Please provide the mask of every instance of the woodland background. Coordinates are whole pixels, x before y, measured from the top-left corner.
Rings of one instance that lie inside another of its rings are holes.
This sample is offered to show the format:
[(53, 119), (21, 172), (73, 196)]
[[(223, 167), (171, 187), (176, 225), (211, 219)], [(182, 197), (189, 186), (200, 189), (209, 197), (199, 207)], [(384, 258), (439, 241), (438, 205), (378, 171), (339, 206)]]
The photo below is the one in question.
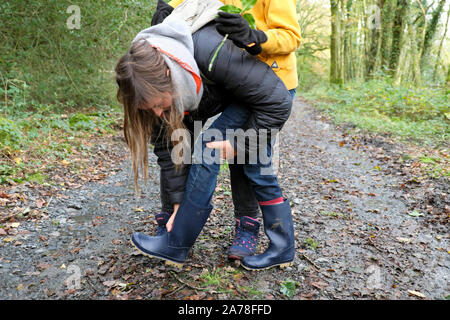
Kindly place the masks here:
[[(0, 299), (397, 299), (448, 299), (450, 203), (448, 199), (450, 114), (449, 105), (450, 34), (449, 17), (450, 0), (297, 0), (297, 7), (303, 42), (297, 52), (299, 83), (292, 113), (280, 135), (279, 179), (285, 196), (290, 200), (295, 226), (296, 257), (294, 266), (288, 270), (271, 269), (251, 274), (226, 262), (228, 246), (233, 240), (234, 220), (229, 175), (226, 162), (221, 168), (213, 200), (215, 207), (183, 270), (174, 270), (157, 261), (135, 253), (128, 240), (133, 231), (154, 234), (156, 227), (154, 213), (160, 208), (159, 169), (154, 156), (150, 152), (149, 181), (140, 198), (134, 193), (127, 147), (124, 141), (122, 111), (117, 101), (113, 68), (137, 32), (149, 26), (156, 4), (156, 0), (85, 0), (77, 2), (56, 0), (0, 0)], [(65, 284), (75, 275), (74, 270), (79, 270), (80, 289)], [(261, 249), (267, 246), (267, 239), (261, 238)]]
[[(0, 3), (0, 168), (0, 184), (24, 182), (51, 183), (47, 172), (55, 167), (72, 163), (73, 154), (88, 155), (87, 137), (101, 137), (121, 128), (121, 110), (115, 96), (114, 66), (136, 33), (150, 24), (156, 1), (151, 0), (99, 1), (84, 1), (79, 3), (80, 15), (79, 28), (72, 28), (74, 11), (67, 11), (73, 3), (54, 0), (30, 1), (9, 0)], [(396, 140), (421, 145), (441, 152), (432, 156), (424, 154), (419, 158), (431, 167), (431, 175), (448, 177), (448, 145), (450, 114), (448, 103), (450, 73), (449, 22), (449, 0), (325, 0), (319, 1), (299, 0), (297, 6), (303, 41), (297, 53), (300, 84), (297, 93), (312, 102), (316, 108), (333, 118), (336, 123), (348, 123), (355, 128), (389, 135)]]

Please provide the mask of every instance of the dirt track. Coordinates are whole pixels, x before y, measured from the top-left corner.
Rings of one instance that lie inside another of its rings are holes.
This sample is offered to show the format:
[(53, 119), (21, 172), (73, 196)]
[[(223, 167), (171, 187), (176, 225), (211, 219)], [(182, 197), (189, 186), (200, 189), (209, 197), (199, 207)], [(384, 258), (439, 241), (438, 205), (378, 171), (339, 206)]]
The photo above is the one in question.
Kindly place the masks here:
[[(226, 253), (233, 236), (233, 218), (227, 171), (221, 174), (214, 202), (215, 208), (193, 249), (190, 258), (181, 271), (166, 266), (161, 262), (136, 254), (128, 242), (133, 230), (151, 233), (156, 229), (152, 216), (159, 208), (159, 177), (155, 157), (151, 156), (150, 180), (140, 199), (134, 197), (128, 156), (121, 166), (102, 182), (89, 183), (64, 193), (64, 197), (53, 199), (48, 206), (48, 219), (21, 222), (16, 234), (5, 241), (6, 237), (0, 239), (0, 299), (205, 299), (211, 297), (215, 299), (403, 299), (442, 299), (449, 296), (449, 243), (448, 224), (432, 220), (426, 214), (415, 217), (410, 205), (413, 199), (417, 204), (425, 200), (418, 197), (426, 187), (401, 188), (406, 178), (378, 155), (381, 149), (370, 143), (363, 148), (356, 147), (344, 132), (326, 121), (303, 100), (296, 98), (293, 114), (281, 133), (279, 177), (286, 197), (290, 199), (294, 217), (296, 240), (296, 257), (294, 266), (284, 271), (275, 269), (259, 272), (248, 272), (229, 263), (226, 259)], [(281, 291), (291, 280), (297, 285), (291, 295)], [(32, 200), (34, 189), (18, 186)], [(449, 186), (441, 183), (439, 193), (446, 193)], [(268, 244), (264, 238), (261, 245)]]

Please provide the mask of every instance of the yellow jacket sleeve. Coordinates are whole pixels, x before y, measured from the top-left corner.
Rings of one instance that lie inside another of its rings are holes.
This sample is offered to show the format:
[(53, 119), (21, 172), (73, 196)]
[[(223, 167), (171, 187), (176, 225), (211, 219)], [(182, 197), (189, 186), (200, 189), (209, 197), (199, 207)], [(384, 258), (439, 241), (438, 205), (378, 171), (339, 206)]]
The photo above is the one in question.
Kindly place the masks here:
[[(288, 54), (297, 50), (301, 43), (301, 38), (296, 9), (296, 0), (258, 0), (256, 4), (250, 11), (256, 18), (258, 29), (265, 32), (268, 38), (267, 42), (262, 44), (262, 51), (269, 55)], [(232, 4), (241, 7), (240, 0), (221, 0), (225, 4)], [(185, 0), (173, 0), (168, 3), (173, 7), (177, 7)]]
[[(299, 27), (296, 9), (296, 0), (273, 0), (269, 1), (265, 1), (264, 16), (264, 22), (259, 29), (265, 32), (268, 38), (268, 39), (265, 43), (261, 44), (263, 52), (270, 55), (277, 54), (288, 54), (297, 50), (301, 43), (300, 27)], [(262, 14), (260, 12), (256, 13), (254, 14)], [(259, 6), (257, 4), (254, 9)]]
[(173, 0), (168, 3), (168, 4), (175, 8), (176, 7), (181, 4), (184, 0)]

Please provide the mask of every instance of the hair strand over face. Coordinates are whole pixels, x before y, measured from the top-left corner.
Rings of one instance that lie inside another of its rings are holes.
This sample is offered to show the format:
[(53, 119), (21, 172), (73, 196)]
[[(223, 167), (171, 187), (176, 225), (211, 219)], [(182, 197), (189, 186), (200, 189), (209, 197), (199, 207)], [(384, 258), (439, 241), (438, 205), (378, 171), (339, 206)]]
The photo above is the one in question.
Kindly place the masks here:
[[(140, 190), (138, 184), (139, 172), (142, 171), (146, 184), (148, 177), (148, 143), (152, 136), (154, 127), (158, 125), (158, 122), (162, 122), (161, 129), (166, 128), (166, 134), (165, 138), (169, 147), (172, 132), (180, 128), (184, 128), (183, 121), (183, 116), (178, 112), (173, 102), (169, 113), (165, 113), (164, 117), (158, 118), (153, 111), (140, 109), (148, 101), (157, 97), (161, 97), (163, 93), (167, 92), (174, 96), (174, 92), (170, 76), (168, 67), (160, 53), (156, 49), (151, 47), (147, 41), (136, 41), (131, 47), (127, 53), (120, 59), (115, 68), (116, 76), (116, 81), (118, 85), (117, 98), (124, 108), (124, 136), (131, 153), (134, 178), (135, 190), (139, 194)], [(183, 138), (183, 144), (187, 140)], [(159, 138), (161, 130), (157, 135)]]

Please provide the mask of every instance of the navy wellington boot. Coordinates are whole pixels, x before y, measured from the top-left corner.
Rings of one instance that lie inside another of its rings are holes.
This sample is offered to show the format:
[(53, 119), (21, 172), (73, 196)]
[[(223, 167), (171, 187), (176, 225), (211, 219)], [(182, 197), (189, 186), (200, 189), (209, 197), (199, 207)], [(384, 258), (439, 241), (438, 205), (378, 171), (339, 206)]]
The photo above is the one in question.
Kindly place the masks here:
[(169, 263), (181, 268), (187, 257), (190, 250), (204, 226), (210, 214), (213, 207), (199, 207), (186, 197), (180, 205), (174, 220), (171, 232), (166, 232), (159, 236), (153, 237), (148, 236), (141, 233), (134, 233), (131, 240), (133, 245), (144, 254), (148, 256), (164, 260)]
[(261, 207), (264, 223), (264, 229), (266, 234), (270, 241), (269, 248), (262, 254), (244, 257), (241, 264), (246, 270), (261, 270), (270, 268), (275, 266), (286, 267), (292, 265), (295, 254), (294, 231), (291, 209), (288, 200), (285, 198), (283, 203), (274, 205), (265, 205)]

